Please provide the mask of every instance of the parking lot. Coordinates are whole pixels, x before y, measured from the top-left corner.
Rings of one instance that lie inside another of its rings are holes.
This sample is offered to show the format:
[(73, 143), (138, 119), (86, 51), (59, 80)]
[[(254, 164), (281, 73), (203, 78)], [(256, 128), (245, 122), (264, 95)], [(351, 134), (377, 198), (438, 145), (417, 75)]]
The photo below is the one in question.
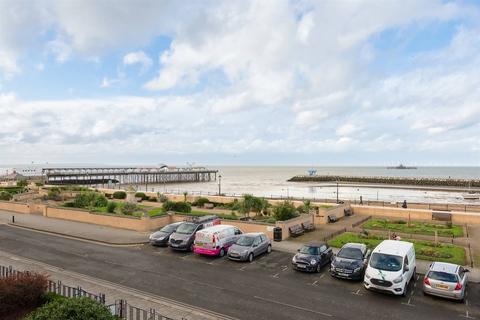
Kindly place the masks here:
[(221, 313), (240, 319), (322, 319), (327, 318), (354, 319), (480, 319), (480, 285), (470, 283), (465, 303), (459, 303), (422, 295), (421, 288), (423, 277), (417, 275), (415, 283), (411, 283), (407, 297), (398, 297), (366, 291), (361, 283), (334, 279), (328, 274), (328, 267), (323, 268), (321, 273), (307, 274), (291, 270), (291, 254), (276, 251), (258, 258), (252, 263), (231, 262), (226, 258), (213, 258), (146, 245), (135, 247), (114, 248), (0, 226), (1, 248), (5, 251), (67, 269), (89, 275)]

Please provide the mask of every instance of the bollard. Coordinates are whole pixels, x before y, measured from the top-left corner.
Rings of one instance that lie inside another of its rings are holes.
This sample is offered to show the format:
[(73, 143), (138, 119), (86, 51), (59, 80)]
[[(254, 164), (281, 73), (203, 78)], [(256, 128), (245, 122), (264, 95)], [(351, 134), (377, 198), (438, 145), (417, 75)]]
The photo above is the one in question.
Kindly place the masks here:
[(12, 223), (15, 223), (15, 217), (16, 216), (12, 215)]

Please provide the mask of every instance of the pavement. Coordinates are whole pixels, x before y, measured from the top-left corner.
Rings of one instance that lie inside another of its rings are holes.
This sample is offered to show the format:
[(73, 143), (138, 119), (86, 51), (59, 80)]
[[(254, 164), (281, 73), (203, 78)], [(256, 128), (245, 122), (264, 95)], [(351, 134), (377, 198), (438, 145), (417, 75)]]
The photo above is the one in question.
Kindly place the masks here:
[(480, 284), (469, 283), (465, 303), (460, 303), (422, 295), (422, 276), (418, 274), (411, 283), (406, 297), (398, 297), (366, 291), (361, 282), (342, 281), (331, 277), (326, 266), (320, 273), (307, 274), (291, 270), (291, 254), (279, 251), (258, 257), (253, 263), (239, 263), (223, 258), (205, 257), (190, 253), (173, 251), (169, 248), (159, 248), (148, 245), (128, 246), (106, 246), (0, 225), (0, 250), (12, 255), (41, 262), (62, 270), (83, 275), (182, 303), (240, 319), (349, 319), (353, 317), (360, 320), (375, 319), (385, 320), (424, 319), (480, 319)]
[[(148, 236), (150, 233), (127, 230), (79, 222), (50, 218), (39, 215), (15, 213), (0, 210), (0, 223), (8, 224), (12, 226), (47, 232), (74, 238), (93, 241), (113, 245), (133, 245), (137, 244), (148, 243)], [(13, 215), (16, 222), (12, 223)]]

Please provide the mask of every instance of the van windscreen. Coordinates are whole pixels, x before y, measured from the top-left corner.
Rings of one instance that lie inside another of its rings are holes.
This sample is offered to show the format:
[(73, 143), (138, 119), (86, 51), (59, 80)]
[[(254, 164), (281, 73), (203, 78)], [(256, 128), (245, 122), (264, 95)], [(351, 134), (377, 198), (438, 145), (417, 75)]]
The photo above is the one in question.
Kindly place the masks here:
[(370, 266), (374, 268), (379, 270), (390, 271), (398, 271), (402, 269), (402, 257), (399, 256), (380, 253), (373, 253), (370, 259)]
[(176, 233), (185, 234), (191, 234), (195, 231), (196, 227), (196, 225), (191, 223), (183, 223), (177, 228)]

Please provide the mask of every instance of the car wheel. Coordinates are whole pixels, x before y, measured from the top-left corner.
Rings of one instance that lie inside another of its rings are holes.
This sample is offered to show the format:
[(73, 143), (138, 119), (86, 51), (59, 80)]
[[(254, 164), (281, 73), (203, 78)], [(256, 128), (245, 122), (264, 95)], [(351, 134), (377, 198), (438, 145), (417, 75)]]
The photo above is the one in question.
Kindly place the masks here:
[(315, 273), (320, 273), (321, 271), (321, 265), (322, 264), (318, 263), (315, 270), (317, 272)]
[(251, 262), (252, 262), (254, 257), (253, 258), (253, 253), (250, 253), (248, 256), (248, 261)]
[(271, 245), (270, 244), (267, 248), (267, 253), (271, 253), (272, 249)]
[(219, 256), (222, 257), (225, 255), (225, 251), (224, 248), (221, 248), (220, 253), (219, 251)]

